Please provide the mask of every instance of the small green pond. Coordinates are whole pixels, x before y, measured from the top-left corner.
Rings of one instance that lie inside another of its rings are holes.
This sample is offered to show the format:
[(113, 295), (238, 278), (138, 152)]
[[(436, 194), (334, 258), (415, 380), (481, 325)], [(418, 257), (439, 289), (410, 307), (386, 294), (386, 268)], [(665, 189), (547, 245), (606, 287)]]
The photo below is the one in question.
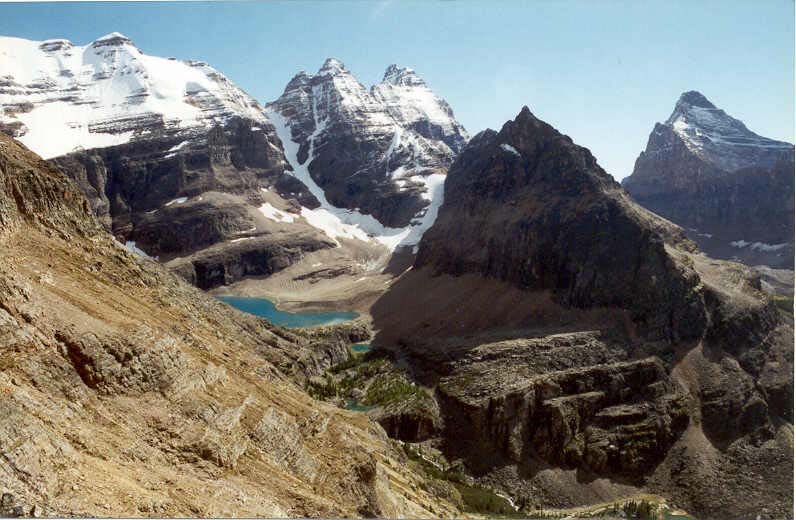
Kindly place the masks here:
[(358, 344), (353, 344), (351, 347), (352, 351), (356, 353), (363, 353), (368, 352), (375, 348), (372, 344), (366, 343), (356, 343)]
[(363, 405), (359, 404), (353, 399), (346, 400), (345, 409), (348, 410), (364, 412), (374, 409), (377, 406), (367, 405)]

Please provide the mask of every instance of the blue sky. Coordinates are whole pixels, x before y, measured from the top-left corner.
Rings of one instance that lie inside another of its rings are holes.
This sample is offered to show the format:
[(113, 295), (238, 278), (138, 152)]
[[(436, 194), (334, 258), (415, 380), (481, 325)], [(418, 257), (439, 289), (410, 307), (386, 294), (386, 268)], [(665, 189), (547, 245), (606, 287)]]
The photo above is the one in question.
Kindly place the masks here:
[(267, 102), (277, 97), (297, 70), (316, 71), (326, 57), (338, 57), (367, 86), (380, 80), (386, 66), (392, 63), (414, 67), (437, 93), (448, 100), (460, 120), (472, 134), (485, 128), (498, 128), (527, 104), (534, 113), (591, 150), (607, 171), (618, 178), (628, 175), (655, 122), (666, 120), (680, 92), (696, 89), (761, 135), (794, 142), (794, 0), (740, 1), (503, 1), (320, 1), (297, 1), (205, 3), (62, 3), (0, 4), (0, 34), (36, 39), (63, 37), (81, 45), (113, 30), (126, 34), (147, 54), (206, 60), (260, 101)]

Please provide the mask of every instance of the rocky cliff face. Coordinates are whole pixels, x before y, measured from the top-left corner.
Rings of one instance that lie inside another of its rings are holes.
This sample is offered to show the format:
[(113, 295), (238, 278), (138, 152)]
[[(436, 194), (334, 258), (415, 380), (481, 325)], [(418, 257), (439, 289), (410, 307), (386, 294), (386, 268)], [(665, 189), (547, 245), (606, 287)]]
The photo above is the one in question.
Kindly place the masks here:
[[(163, 261), (181, 257), (179, 273), (200, 287), (209, 288), (236, 281), (246, 276), (269, 275), (301, 259), (305, 253), (334, 246), (330, 238), (300, 219), (300, 207), (317, 207), (319, 203), (303, 184), (284, 172), (287, 165), (278, 140), (270, 123), (234, 118), (225, 124), (186, 139), (158, 134), (125, 144), (74, 153), (51, 160), (71, 177), (87, 196), (96, 215), (119, 240)], [(279, 206), (279, 216), (262, 208), (275, 208)]]
[(633, 173), (623, 181), (623, 187), (642, 205), (688, 229), (690, 235), (707, 253), (720, 258), (735, 259), (751, 264), (762, 263), (776, 267), (792, 268), (794, 219), (793, 182), (794, 149), (792, 144), (768, 139), (752, 132), (740, 121), (728, 115), (696, 91), (683, 93), (666, 123), (656, 123), (645, 150), (637, 159)]
[[(652, 491), (674, 499), (701, 518), (739, 518), (762, 513), (774, 519), (792, 507), (791, 481), (792, 411), (788, 403), (793, 394), (793, 317), (779, 311), (760, 289), (760, 280), (749, 268), (700, 256), (681, 229), (636, 205), (598, 165), (590, 153), (524, 109), (515, 120), (507, 122), (499, 132), (487, 131), (474, 137), (452, 165), (445, 183), (445, 202), (433, 227), (423, 236), (413, 270), (400, 279), (372, 309), (378, 343), (393, 346), (423, 383), (434, 388), (444, 422), (441, 444), (448, 456), (461, 461), (481, 480), (500, 487), (520, 501), (544, 499), (565, 506), (632, 492)], [(394, 308), (422, 308), (402, 319), (393, 314)], [(750, 486), (756, 478), (766, 486)]]
[(382, 429), (361, 415), (334, 409), (311, 399), (293, 384), (326, 368), (362, 333), (355, 328), (288, 331), (234, 310), (182, 282), (155, 263), (127, 253), (95, 220), (88, 202), (59, 171), (7, 137), (0, 134), (0, 393), (0, 476), (3, 513), (16, 515), (87, 516), (441, 516), (457, 514), (449, 503), (426, 492), (422, 481), (407, 468), (404, 457), (392, 449)]
[(415, 266), (456, 275), (475, 273), (533, 290), (554, 290), (561, 303), (581, 307), (614, 306), (629, 310), (638, 326), (653, 336), (678, 339), (698, 338), (706, 320), (696, 288), (699, 281), (692, 270), (673, 259), (665, 250), (664, 241), (668, 238), (689, 246), (679, 229), (649, 215), (630, 202), (617, 184), (598, 166), (592, 154), (535, 117), (525, 108), (514, 121), (507, 122), (499, 133), (488, 130), (476, 136), (452, 166), (444, 188), (446, 200), (435, 223), (422, 240)]
[(338, 60), (328, 59), (315, 76), (300, 72), (290, 81), (281, 97), (267, 106), (271, 119), (286, 127), (286, 141), (292, 141), (297, 147), (294, 170), (307, 169), (306, 183), (317, 183), (330, 205), (369, 214), (386, 227), (401, 228), (420, 223), (433, 205), (442, 176), (467, 138), (466, 130), (455, 120), (448, 104), (434, 95), (422, 80), (412, 70), (393, 66), (388, 68), (383, 81), (368, 91)]

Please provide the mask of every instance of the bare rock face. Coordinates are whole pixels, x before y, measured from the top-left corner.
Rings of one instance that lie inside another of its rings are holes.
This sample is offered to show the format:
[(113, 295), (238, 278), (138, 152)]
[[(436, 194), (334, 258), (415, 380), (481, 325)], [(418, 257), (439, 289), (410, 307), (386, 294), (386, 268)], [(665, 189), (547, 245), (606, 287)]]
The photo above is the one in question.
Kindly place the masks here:
[(257, 209), (263, 202), (263, 190), (271, 190), (296, 208), (318, 206), (318, 202), (302, 183), (284, 173), (286, 165), (279, 141), (271, 124), (245, 119), (233, 119), (222, 127), (216, 127), (207, 132), (173, 136), (163, 135), (116, 146), (75, 153), (51, 160), (75, 180), (87, 197), (96, 216), (121, 242), (133, 242), (141, 250), (164, 261), (180, 257), (178, 272), (191, 282), (204, 289), (234, 282), (246, 276), (267, 275), (282, 269), (302, 258), (305, 253), (336, 245), (321, 234), (305, 228), (297, 229), (295, 233), (276, 234), (258, 229), (257, 220), (262, 218)]
[(683, 93), (666, 123), (657, 123), (650, 135), (646, 150), (637, 159), (632, 175), (623, 180), (623, 187), (642, 205), (684, 227), (705, 252), (717, 258), (736, 259), (751, 265), (765, 264), (773, 267), (793, 269), (794, 198), (794, 148), (792, 144), (761, 137), (747, 129), (744, 124), (716, 107), (700, 93), (692, 91)]
[(685, 429), (689, 422), (688, 409), (689, 398), (670, 379), (662, 363), (654, 357), (640, 360), (573, 367), (559, 371), (512, 373), (513, 383), (502, 388), (496, 382), (505, 382), (508, 374), (503, 373), (493, 364), (463, 361), (440, 382), (441, 409), (445, 410), (449, 431), (446, 439), (451, 451), (464, 454), (469, 450), (489, 449), (493, 456), (467, 459), (478, 474), (508, 462), (524, 466), (537, 458), (555, 466), (586, 469), (599, 475), (619, 475), (638, 480), (664, 458), (668, 449)]
[(348, 344), (369, 334), (364, 324), (289, 331), (233, 309), (180, 280), (159, 265), (128, 253), (94, 218), (89, 203), (63, 174), (6, 136), (0, 137), (0, 395), (0, 514), (12, 516), (112, 516), (345, 517), (361, 515), (399, 517), (456, 516), (461, 513), (446, 501), (423, 490), (427, 487), (389, 443), (382, 429), (364, 416), (338, 410), (313, 400), (295, 385), (348, 356)]
[(699, 337), (706, 321), (695, 273), (664, 251), (665, 236), (685, 243), (681, 230), (645, 213), (630, 202), (617, 184), (598, 166), (592, 154), (535, 117), (525, 108), (498, 133), (488, 130), (475, 137), (452, 166), (445, 184), (445, 201), (436, 222), (422, 239), (415, 267), (430, 267), (436, 272), (458, 275), (474, 273), (533, 290), (552, 289), (563, 303), (579, 307), (616, 306), (628, 310), (643, 333), (663, 338), (684, 339)]
[(448, 104), (433, 94), (423, 81), (410, 69), (393, 66), (387, 69), (384, 80), (369, 91), (336, 59), (328, 59), (315, 76), (300, 72), (288, 83), (282, 96), (267, 106), (269, 117), (277, 124), (284, 124), (291, 141), (298, 147), (297, 160), (308, 169), (312, 181), (322, 189), (330, 204), (372, 215), (383, 225), (395, 228), (405, 227), (429, 210), (434, 194), (428, 178), (432, 175), (444, 173), (468, 138), (466, 131), (455, 119)]

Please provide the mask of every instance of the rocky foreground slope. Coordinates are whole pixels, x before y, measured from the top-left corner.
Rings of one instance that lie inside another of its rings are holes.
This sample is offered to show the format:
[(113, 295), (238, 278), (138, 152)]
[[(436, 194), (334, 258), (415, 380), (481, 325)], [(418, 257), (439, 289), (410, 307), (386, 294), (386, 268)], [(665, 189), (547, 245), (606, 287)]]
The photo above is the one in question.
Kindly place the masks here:
[(792, 144), (773, 140), (758, 135), (714, 105), (699, 92), (692, 91), (682, 94), (666, 123), (657, 123), (650, 135), (646, 150), (637, 159), (632, 175), (623, 180), (623, 186), (640, 204), (684, 227), (705, 252), (717, 258), (736, 259), (751, 265), (763, 264), (778, 268), (793, 269), (794, 201), (794, 148)]
[(0, 487), (3, 511), (21, 515), (94, 516), (384, 516), (446, 516), (457, 512), (450, 503), (425, 491), (423, 481), (411, 471), (380, 428), (365, 416), (329, 407), (310, 398), (294, 384), (347, 357), (349, 342), (363, 338), (358, 326), (289, 332), (235, 311), (182, 282), (155, 263), (130, 254), (97, 224), (87, 200), (59, 171), (4, 135), (0, 135), (0, 394)]
[(435, 224), (422, 239), (414, 266), (372, 308), (378, 343), (392, 348), (420, 381), (434, 390), (442, 425), (426, 439), (483, 481), (510, 493), (516, 503), (567, 506), (606, 501), (644, 491), (658, 493), (701, 518), (784, 518), (792, 512), (793, 434), (793, 317), (778, 310), (760, 288), (760, 281), (749, 268), (701, 256), (680, 228), (640, 207), (600, 168), (591, 154), (524, 109), (498, 132), (488, 130), (474, 137), (452, 165), (445, 184), (445, 200)]

